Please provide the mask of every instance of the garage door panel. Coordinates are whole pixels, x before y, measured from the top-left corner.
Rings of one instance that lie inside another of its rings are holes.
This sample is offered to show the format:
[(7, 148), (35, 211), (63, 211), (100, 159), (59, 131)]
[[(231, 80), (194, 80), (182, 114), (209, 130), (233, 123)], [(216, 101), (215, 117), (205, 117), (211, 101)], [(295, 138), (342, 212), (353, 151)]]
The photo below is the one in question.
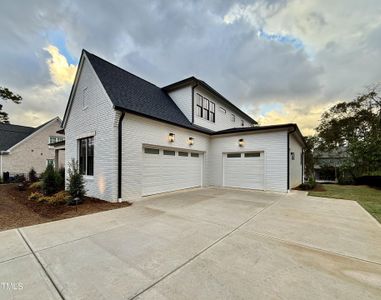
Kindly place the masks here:
[(246, 157), (242, 152), (240, 157), (232, 157), (230, 158), (224, 155), (224, 186), (244, 188), (257, 189), (264, 190), (264, 157), (263, 152), (257, 157)]
[(196, 158), (191, 156), (189, 151), (187, 157), (178, 155), (178, 151), (167, 149), (171, 151), (175, 151), (175, 156), (163, 154), (163, 149), (160, 149), (159, 154), (151, 154), (143, 153), (143, 186), (142, 195), (149, 195), (164, 192), (173, 191), (186, 188), (201, 186), (202, 174), (202, 153)]

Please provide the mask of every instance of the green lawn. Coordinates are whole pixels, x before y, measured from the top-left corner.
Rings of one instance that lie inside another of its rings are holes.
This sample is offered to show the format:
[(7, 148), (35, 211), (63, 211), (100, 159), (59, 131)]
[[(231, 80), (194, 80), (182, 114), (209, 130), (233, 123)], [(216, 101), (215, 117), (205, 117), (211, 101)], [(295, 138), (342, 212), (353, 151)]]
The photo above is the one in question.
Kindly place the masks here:
[(311, 196), (334, 198), (352, 200), (356, 201), (381, 223), (381, 190), (365, 186), (340, 185), (334, 184), (324, 184), (323, 187), (326, 191), (311, 191), (307, 194)]

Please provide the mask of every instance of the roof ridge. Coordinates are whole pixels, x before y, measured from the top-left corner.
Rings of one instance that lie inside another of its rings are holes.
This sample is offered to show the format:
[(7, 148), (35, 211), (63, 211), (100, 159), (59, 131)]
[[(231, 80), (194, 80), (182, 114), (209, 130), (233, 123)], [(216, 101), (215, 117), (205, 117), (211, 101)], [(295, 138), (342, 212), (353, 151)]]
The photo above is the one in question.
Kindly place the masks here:
[(117, 65), (106, 60), (107, 59), (102, 58), (97, 55), (90, 52), (85, 49), (82, 50), (87, 54), (89, 54), (94, 57), (101, 60), (106, 63), (112, 65), (112, 66), (117, 68), (137, 78), (138, 79), (142, 80), (156, 87), (162, 89), (153, 83), (139, 76), (128, 71)]

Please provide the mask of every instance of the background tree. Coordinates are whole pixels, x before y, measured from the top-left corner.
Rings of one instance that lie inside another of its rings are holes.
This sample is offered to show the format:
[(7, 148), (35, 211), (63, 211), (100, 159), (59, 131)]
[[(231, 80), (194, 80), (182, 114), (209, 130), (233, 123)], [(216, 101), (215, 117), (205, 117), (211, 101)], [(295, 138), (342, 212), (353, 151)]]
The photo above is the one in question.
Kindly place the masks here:
[(318, 139), (318, 149), (324, 151), (345, 149), (346, 153), (346, 157), (343, 167), (353, 177), (357, 177), (365, 175), (375, 175), (381, 171), (381, 99), (379, 85), (371, 88), (364, 94), (349, 102), (341, 102), (331, 108), (322, 115), (321, 124), (317, 127)]
[[(0, 98), (5, 101), (10, 100), (15, 103), (17, 104), (21, 103), (22, 99), (21, 95), (15, 94), (7, 88), (3, 87), (0, 87)], [(8, 113), (2, 111), (3, 106), (4, 105), (0, 104), (0, 123), (9, 123), (9, 120)]]
[(307, 136), (305, 137), (306, 147), (304, 155), (305, 170), (305, 175), (309, 178), (314, 176), (314, 163), (315, 165), (314, 153), (317, 143), (317, 137), (315, 136)]

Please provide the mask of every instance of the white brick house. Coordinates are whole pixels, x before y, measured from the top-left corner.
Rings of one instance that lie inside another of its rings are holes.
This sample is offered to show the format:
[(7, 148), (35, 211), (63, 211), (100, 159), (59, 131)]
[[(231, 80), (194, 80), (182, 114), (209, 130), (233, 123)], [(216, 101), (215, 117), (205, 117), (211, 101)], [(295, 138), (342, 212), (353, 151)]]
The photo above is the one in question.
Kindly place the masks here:
[(85, 176), (88, 195), (110, 201), (124, 200), (135, 201), (147, 195), (194, 187), (221, 186), (285, 192), (301, 183), (303, 179), (303, 154), (304, 140), (296, 124), (288, 124), (268, 126), (257, 126), (256, 121), (242, 111), (211, 87), (201, 80), (191, 77), (162, 88), (156, 86), (84, 50), (82, 53), (77, 73), (62, 122), (66, 139), (65, 151), (66, 165), (74, 158), (79, 161), (81, 170)]

